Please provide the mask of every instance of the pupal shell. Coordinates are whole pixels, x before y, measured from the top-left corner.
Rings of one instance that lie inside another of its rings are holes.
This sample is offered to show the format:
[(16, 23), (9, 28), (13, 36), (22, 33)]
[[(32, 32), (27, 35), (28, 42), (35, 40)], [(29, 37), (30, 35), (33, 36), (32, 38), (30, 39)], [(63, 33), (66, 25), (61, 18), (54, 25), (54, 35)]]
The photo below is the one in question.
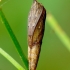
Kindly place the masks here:
[(29, 70), (36, 70), (37, 65), (38, 61), (41, 48), (42, 40), (44, 33), (45, 26), (46, 12), (45, 8), (39, 3), (36, 1), (34, 1), (31, 7), (31, 8), (28, 18), (28, 54), (29, 66)]

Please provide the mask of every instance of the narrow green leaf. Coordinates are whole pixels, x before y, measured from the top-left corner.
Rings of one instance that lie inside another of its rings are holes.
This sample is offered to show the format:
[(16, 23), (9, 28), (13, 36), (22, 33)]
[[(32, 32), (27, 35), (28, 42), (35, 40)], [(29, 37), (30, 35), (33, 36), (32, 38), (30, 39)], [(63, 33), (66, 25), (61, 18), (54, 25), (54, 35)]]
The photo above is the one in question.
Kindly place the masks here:
[(48, 23), (55, 32), (56, 34), (65, 46), (70, 52), (70, 37), (67, 36), (67, 35), (62, 29), (56, 20), (51, 13), (48, 13), (47, 16), (47, 21)]
[(0, 13), (1, 19), (9, 33), (13, 41), (18, 52), (27, 70), (28, 70), (28, 61), (25, 56), (20, 45), (18, 41), (11, 28), (7, 20), (6, 19), (4, 14), (2, 10), (0, 8)]
[(0, 49), (0, 54), (1, 54), (9, 61), (19, 70), (26, 70), (15, 60), (7, 53), (1, 48)]

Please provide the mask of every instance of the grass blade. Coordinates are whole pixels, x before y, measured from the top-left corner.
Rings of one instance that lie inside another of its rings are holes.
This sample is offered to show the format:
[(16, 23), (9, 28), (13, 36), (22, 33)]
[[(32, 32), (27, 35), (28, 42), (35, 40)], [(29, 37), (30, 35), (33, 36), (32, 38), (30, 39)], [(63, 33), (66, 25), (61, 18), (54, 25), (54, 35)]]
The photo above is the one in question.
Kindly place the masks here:
[(62, 29), (56, 20), (51, 13), (48, 13), (47, 17), (47, 21), (48, 23), (51, 27), (52, 29), (53, 27), (53, 31), (54, 30), (56, 34), (65, 46), (70, 52), (70, 37), (67, 36), (67, 35)]
[(1, 19), (9, 33), (13, 41), (18, 52), (27, 70), (28, 70), (28, 61), (25, 56), (19, 43), (17, 40), (17, 39), (12, 30), (7, 20), (6, 19), (4, 14), (2, 10), (0, 8), (0, 13)]
[(0, 49), (0, 54), (1, 54), (9, 61), (19, 70), (26, 70), (15, 60), (7, 53), (1, 48)]

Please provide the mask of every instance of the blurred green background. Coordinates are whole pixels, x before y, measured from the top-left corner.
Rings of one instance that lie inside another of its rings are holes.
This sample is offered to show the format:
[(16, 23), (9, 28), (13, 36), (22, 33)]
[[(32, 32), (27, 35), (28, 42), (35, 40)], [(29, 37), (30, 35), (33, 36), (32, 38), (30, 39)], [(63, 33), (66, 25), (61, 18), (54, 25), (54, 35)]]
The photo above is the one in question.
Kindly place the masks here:
[[(44, 38), (43, 39), (42, 49), (41, 50), (39, 62), (37, 68), (37, 70), (70, 70), (70, 52), (60, 40), (56, 34), (53, 30), (47, 23), (48, 22), (46, 22)], [(11, 0), (5, 4), (1, 7), (4, 13), (4, 14), (10, 25), (20, 44), (27, 58), (27, 51), (28, 47), (27, 46), (27, 31), (28, 15), (29, 11), (32, 4), (32, 2), (33, 0)], [(69, 37), (70, 39), (70, 0), (38, 0), (39, 2), (43, 4), (47, 11), (51, 12), (54, 16), (63, 30), (64, 30)], [(0, 21), (0, 47), (6, 51), (8, 53), (18, 62), (23, 66), (24, 66), (15, 48), (15, 46), (7, 30), (6, 29), (5, 25)], [(1, 55), (0, 56), (0, 70), (17, 70), (10, 62)], [(3, 0), (0, 2), (0, 6), (5, 2), (9, 0)]]

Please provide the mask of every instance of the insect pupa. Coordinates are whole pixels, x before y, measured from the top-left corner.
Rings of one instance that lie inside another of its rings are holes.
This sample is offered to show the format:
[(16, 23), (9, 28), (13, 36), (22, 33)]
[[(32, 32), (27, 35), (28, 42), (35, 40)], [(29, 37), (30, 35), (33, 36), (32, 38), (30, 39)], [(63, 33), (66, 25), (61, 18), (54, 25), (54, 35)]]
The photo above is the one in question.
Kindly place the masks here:
[(28, 22), (28, 54), (29, 66), (29, 70), (36, 70), (36, 69), (38, 62), (39, 57), (41, 49), (42, 40), (44, 35), (45, 25), (46, 13), (46, 9), (42, 6), (44, 5), (42, 5), (35, 0), (34, 0), (32, 5), (31, 8), (30, 13), (29, 11)]

